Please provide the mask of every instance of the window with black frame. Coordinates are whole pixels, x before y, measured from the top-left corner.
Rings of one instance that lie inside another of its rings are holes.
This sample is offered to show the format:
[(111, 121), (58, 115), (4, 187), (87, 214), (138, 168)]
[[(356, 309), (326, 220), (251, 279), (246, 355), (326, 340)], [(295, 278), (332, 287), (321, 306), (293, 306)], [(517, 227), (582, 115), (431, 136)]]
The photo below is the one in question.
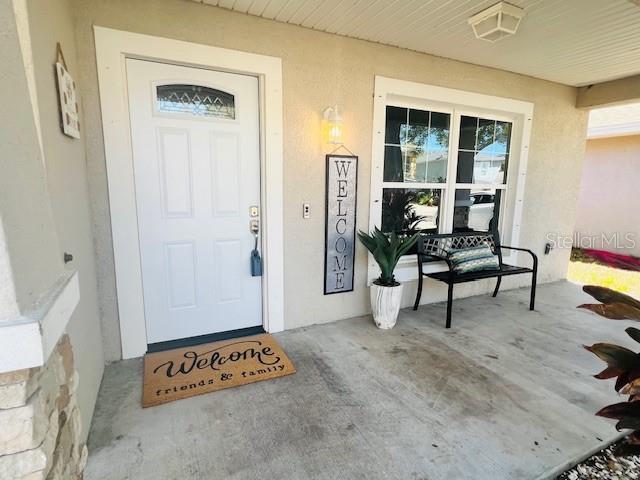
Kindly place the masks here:
[[(506, 191), (512, 132), (512, 122), (460, 114), (455, 111), (447, 113), (388, 105), (386, 110), (381, 223), (383, 232), (412, 233), (419, 231), (429, 233), (489, 231), (500, 229), (500, 214)], [(458, 138), (455, 145), (449, 146), (451, 124), (459, 125)]]
[(386, 232), (411, 233), (422, 231), (436, 233), (440, 227), (442, 195), (447, 181), (450, 121), (451, 114), (387, 105), (386, 112), (385, 141), (381, 229)]

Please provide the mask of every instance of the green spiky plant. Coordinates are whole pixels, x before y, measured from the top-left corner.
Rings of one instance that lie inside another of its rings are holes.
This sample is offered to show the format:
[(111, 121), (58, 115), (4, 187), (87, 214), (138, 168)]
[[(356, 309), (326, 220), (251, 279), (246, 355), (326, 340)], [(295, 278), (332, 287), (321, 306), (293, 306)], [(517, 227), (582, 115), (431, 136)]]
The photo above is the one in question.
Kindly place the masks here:
[(418, 239), (418, 233), (408, 237), (400, 237), (394, 232), (387, 235), (376, 227), (370, 234), (362, 231), (358, 231), (358, 237), (362, 243), (373, 256), (380, 268), (381, 272), (380, 277), (373, 282), (381, 286), (395, 286), (399, 285), (394, 276), (394, 270), (400, 258), (405, 254), (414, 246)]
[[(608, 343), (597, 343), (585, 348), (607, 363), (607, 367), (594, 377), (600, 379), (607, 379), (616, 378), (615, 390), (621, 394), (630, 395), (627, 401), (606, 406), (595, 414), (599, 416), (618, 420), (616, 430), (631, 429), (631, 433), (626, 437), (626, 441), (617, 448), (615, 453), (620, 456), (640, 454), (640, 354), (624, 347)], [(583, 290), (601, 303), (595, 304), (584, 304), (577, 307), (587, 309), (603, 317), (614, 320), (631, 320), (640, 321), (640, 302), (634, 298), (607, 288), (595, 286), (584, 286)], [(640, 329), (629, 327), (624, 331), (634, 340), (640, 344)]]

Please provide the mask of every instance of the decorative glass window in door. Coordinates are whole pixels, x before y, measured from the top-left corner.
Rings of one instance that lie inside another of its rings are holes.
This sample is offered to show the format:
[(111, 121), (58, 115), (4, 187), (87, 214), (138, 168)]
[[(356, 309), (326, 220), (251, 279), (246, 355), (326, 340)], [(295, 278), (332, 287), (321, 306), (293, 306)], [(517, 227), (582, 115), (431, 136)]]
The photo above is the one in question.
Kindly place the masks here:
[(382, 210), (382, 230), (386, 232), (411, 233), (417, 231), (438, 232), (441, 214), (440, 210), (442, 193), (446, 185), (449, 147), (450, 114), (393, 106), (386, 106), (386, 117)]
[(158, 112), (177, 113), (184, 113), (197, 116), (225, 119), (235, 119), (235, 98), (232, 94), (205, 86), (182, 84), (169, 84), (156, 86), (156, 104)]

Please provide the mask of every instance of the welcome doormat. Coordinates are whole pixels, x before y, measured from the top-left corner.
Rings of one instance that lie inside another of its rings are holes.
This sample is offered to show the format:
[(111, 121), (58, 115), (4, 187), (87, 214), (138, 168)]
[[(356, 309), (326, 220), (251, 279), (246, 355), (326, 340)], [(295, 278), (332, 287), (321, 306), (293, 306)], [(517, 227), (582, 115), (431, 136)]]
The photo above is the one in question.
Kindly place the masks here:
[(231, 339), (200, 345), (147, 354), (144, 358), (144, 379), (142, 404), (145, 408), (200, 394), (288, 375), (296, 372), (295, 367), (273, 337), (267, 333), (254, 336)]

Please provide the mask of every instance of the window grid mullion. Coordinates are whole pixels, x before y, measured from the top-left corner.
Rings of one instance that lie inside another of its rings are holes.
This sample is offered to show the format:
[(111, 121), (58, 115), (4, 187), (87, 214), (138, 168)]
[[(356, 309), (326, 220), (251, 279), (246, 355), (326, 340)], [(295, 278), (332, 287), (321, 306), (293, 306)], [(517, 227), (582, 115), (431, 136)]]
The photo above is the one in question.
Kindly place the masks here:
[[(411, 109), (407, 107), (406, 112), (406, 127), (404, 140), (406, 146), (409, 142), (409, 131), (411, 127), (409, 119), (410, 119), (410, 113)], [(408, 149), (406, 147), (403, 151), (402, 147), (401, 150), (402, 165), (403, 179), (406, 166)]]
[(424, 176), (425, 180), (428, 179), (429, 168), (430, 156), (430, 152), (429, 143), (431, 132), (432, 113), (430, 110), (429, 113), (427, 131), (427, 136), (425, 148), (426, 155), (425, 174)]
[(442, 213), (441, 233), (451, 233), (453, 229), (454, 210), (455, 202), (455, 185), (457, 173), (458, 149), (459, 144), (460, 114), (454, 109), (451, 116), (449, 139), (449, 156), (447, 168), (447, 185), (442, 195), (444, 199), (441, 209)]

